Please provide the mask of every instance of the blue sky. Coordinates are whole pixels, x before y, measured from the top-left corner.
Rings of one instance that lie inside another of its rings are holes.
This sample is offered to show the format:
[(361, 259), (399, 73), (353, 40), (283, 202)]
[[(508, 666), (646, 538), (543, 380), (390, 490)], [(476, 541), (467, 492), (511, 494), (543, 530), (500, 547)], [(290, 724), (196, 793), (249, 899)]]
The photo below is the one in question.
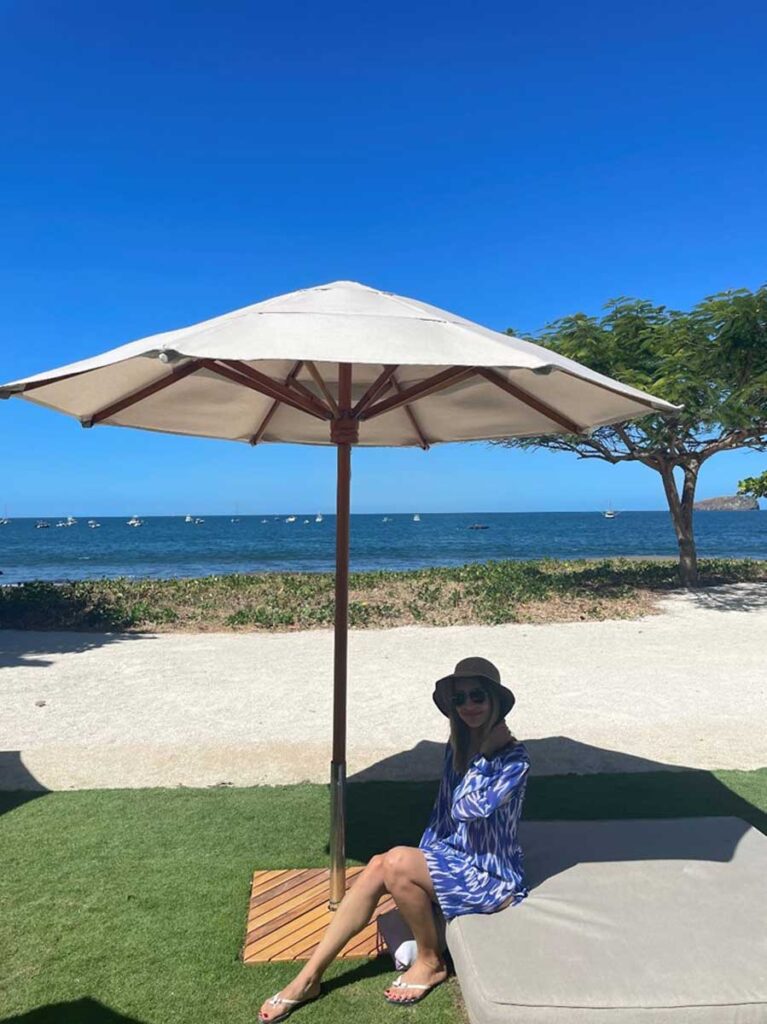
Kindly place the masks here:
[[(134, 338), (191, 323), (284, 291), (349, 278), (432, 302), (499, 329), (533, 332), (560, 316), (579, 310), (595, 314), (609, 297), (629, 294), (683, 309), (725, 287), (756, 287), (766, 280), (765, 10), (761, 3), (552, 3), (538, 6), (497, 2), (422, 4), (140, 2), (124, 4), (0, 1), (0, 86), (4, 100), (0, 170), (0, 379), (9, 380), (101, 351)], [(334, 451), (294, 446), (248, 446), (106, 428), (84, 431), (73, 421), (20, 401), (1, 403), (0, 507), (14, 515), (276, 512), (334, 507)], [(665, 507), (658, 476), (639, 466), (615, 467), (562, 455), (510, 452), (481, 445), (449, 445), (431, 450), (355, 452), (352, 496), (354, 511), (524, 510)], [(716, 457), (702, 470), (699, 497), (733, 492), (739, 478), (764, 469), (764, 455), (737, 453)]]

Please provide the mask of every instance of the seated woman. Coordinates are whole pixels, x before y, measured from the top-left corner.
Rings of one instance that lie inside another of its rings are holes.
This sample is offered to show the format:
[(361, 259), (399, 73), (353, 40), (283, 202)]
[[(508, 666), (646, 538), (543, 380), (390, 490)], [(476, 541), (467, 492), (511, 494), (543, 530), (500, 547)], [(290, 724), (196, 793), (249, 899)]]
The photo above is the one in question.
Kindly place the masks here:
[(498, 668), (484, 658), (473, 657), (460, 660), (453, 673), (437, 681), (432, 698), (441, 712), (450, 719), (450, 738), (446, 746), (441, 784), (434, 808), (418, 848), (400, 846), (373, 857), (341, 902), (321, 942), (293, 981), (261, 1006), (258, 1019), (265, 1024), (284, 1019), (299, 1006), (318, 997), (324, 971), (350, 939), (368, 924), (382, 894), (389, 891), (414, 935), (418, 951), (416, 961), (384, 992), (388, 1002), (404, 1004), (416, 1003), (448, 976), (436, 932), (434, 905), (439, 905), (446, 919), (469, 913), (491, 913), (523, 899), (527, 894), (517, 833), (529, 767), (528, 751), (510, 733), (504, 720), (516, 701), (512, 692), (501, 684)]

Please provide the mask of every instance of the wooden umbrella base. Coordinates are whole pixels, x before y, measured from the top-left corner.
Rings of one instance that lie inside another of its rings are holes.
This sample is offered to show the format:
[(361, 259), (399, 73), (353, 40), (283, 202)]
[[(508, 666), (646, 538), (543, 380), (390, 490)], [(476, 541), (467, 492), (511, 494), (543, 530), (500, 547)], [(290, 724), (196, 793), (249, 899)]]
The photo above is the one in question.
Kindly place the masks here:
[[(256, 871), (253, 875), (245, 940), (241, 958), (244, 964), (284, 961), (299, 961), (308, 959), (319, 943), (334, 914), (328, 907), (330, 870), (326, 869), (292, 869), (288, 870)], [(378, 933), (377, 916), (395, 907), (392, 897), (387, 893), (380, 898), (370, 923), (349, 941), (339, 954), (340, 958), (374, 958), (386, 951)], [(363, 867), (357, 866), (346, 869), (346, 892), (352, 887)]]

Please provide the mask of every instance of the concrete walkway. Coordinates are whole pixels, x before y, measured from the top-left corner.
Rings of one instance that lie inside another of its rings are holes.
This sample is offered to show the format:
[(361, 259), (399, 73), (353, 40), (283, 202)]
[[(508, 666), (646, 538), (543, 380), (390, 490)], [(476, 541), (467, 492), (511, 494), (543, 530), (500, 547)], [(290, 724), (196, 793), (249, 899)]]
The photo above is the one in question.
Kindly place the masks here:
[[(350, 639), (348, 774), (351, 779), (438, 777), (448, 724), (431, 702), (432, 682), (462, 657), (475, 653), (495, 660), (518, 699), (508, 724), (530, 749), (534, 773), (637, 771), (679, 767), (752, 769), (767, 766), (767, 584), (739, 584), (693, 594), (679, 592), (662, 600), (662, 614), (631, 621), (434, 628), (412, 627), (354, 632)], [(332, 633), (112, 635), (0, 631), (0, 788), (58, 789), (279, 784), (328, 780), (332, 710)]]

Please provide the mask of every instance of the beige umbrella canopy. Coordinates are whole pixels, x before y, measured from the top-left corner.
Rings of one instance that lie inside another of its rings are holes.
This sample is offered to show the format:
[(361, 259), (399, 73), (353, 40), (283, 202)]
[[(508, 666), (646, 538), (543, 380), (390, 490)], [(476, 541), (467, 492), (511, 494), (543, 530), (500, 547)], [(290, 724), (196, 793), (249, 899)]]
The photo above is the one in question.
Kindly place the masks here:
[(86, 427), (102, 424), (258, 443), (281, 442), (336, 445), (338, 450), (333, 754), (331, 765), (331, 906), (336, 906), (344, 893), (344, 839), (350, 446), (419, 446), (425, 449), (435, 443), (561, 433), (585, 433), (597, 427), (653, 413), (674, 413), (678, 408), (531, 343), (502, 334), (425, 303), (351, 282), (340, 281), (276, 297), (192, 326), (138, 340), (93, 357), (0, 387), (0, 398), (17, 396), (75, 417)]

